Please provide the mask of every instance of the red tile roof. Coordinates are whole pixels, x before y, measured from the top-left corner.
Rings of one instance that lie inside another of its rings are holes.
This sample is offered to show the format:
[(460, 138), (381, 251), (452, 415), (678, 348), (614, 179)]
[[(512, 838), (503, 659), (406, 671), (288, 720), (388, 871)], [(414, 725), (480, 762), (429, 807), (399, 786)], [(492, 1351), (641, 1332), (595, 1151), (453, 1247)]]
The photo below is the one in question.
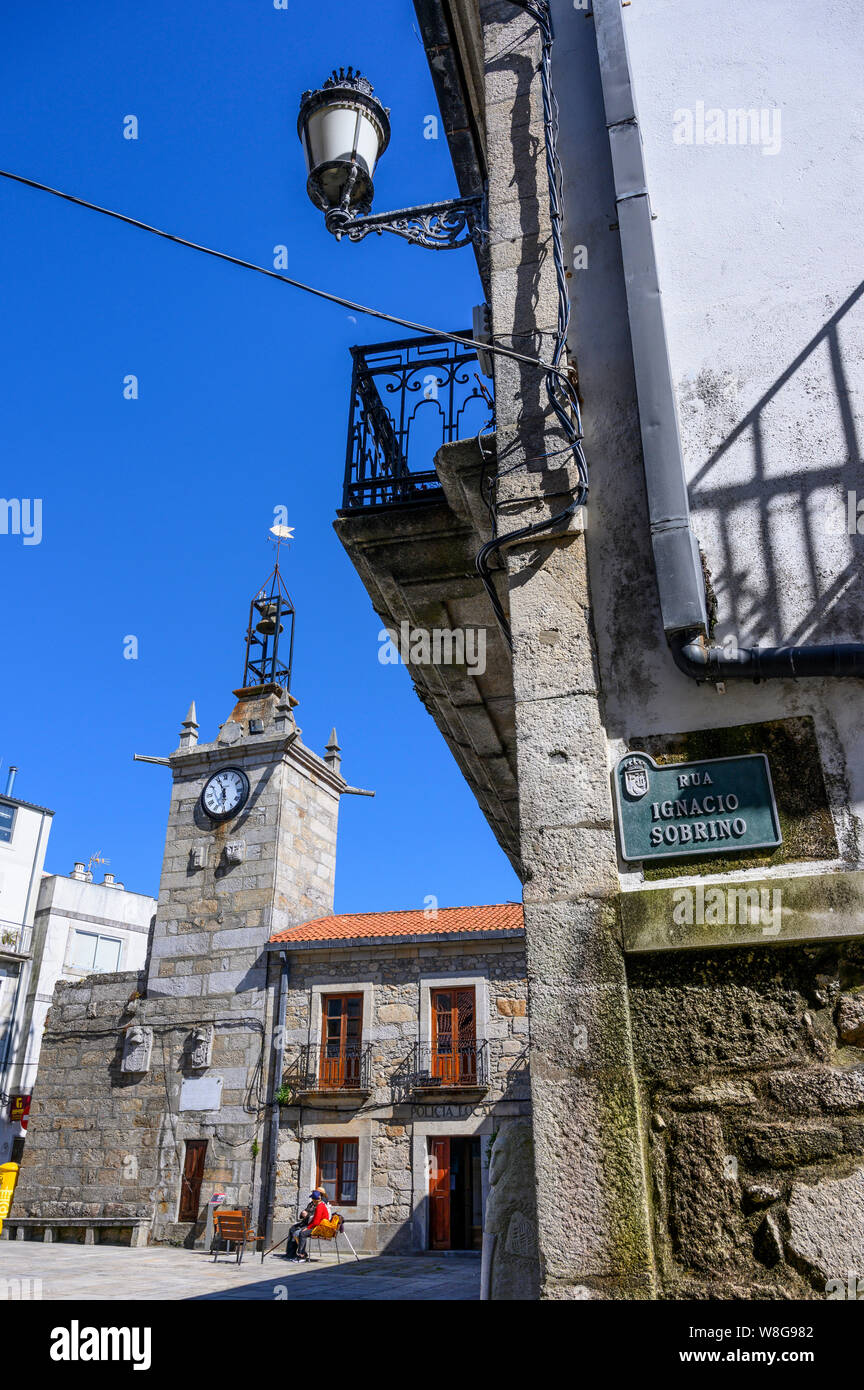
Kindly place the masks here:
[(520, 931), (524, 929), (523, 909), (520, 904), (507, 903), (492, 905), (442, 908), (434, 915), (426, 915), (423, 909), (330, 916), (310, 921), (275, 934), (269, 939), (274, 942), (313, 941), (432, 935), (452, 933), (482, 933), (496, 931)]

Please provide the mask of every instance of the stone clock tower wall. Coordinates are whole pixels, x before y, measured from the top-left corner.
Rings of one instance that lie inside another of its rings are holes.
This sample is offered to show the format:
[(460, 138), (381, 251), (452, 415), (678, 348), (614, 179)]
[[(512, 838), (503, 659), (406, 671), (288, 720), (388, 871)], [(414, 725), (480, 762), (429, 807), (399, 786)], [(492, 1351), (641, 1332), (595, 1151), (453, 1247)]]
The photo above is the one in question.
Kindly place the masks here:
[[(332, 912), (339, 796), (346, 788), (335, 756), (323, 760), (302, 744), (293, 716), (293, 699), (275, 687), (238, 694), (237, 705), (213, 742), (199, 745), (192, 711), (170, 762), (173, 781), (157, 915), (144, 972), (87, 978), (79, 983), (58, 986), (48, 1018), (14, 1212), (34, 1230), (83, 1230), (88, 1240), (129, 1228), (135, 1238), (201, 1246), (209, 1240), (208, 1201), (215, 1191), (224, 1192), (226, 1206), (250, 1206), (254, 1223), (261, 1221), (262, 1163), (266, 1151), (270, 1016), (265, 945), (275, 931)], [(235, 816), (216, 825), (201, 810), (200, 795), (209, 776), (226, 767), (240, 768), (249, 780), (249, 797)], [(195, 1219), (183, 1207), (184, 1173), (193, 1175)]]
[[(346, 782), (321, 759), (302, 745), (288, 701), (273, 694), (258, 698), (241, 698), (214, 742), (205, 745), (189, 743), (172, 756), (173, 786), (155, 927), (149, 961), (148, 990), (151, 995), (198, 998), (230, 993), (243, 1008), (266, 986), (263, 947), (274, 932), (333, 911), (338, 803)], [(200, 806), (201, 791), (210, 776), (228, 766), (240, 768), (250, 781), (249, 798), (236, 817), (215, 826)]]

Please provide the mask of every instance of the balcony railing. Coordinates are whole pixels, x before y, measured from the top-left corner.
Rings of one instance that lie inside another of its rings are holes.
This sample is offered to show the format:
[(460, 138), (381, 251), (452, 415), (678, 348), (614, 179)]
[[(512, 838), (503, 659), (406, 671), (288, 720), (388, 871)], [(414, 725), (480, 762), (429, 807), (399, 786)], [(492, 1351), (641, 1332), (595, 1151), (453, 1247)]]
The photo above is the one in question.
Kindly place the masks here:
[(286, 1068), (285, 1081), (296, 1092), (362, 1092), (371, 1089), (371, 1045), (354, 1047), (350, 1045), (338, 1048), (325, 1044), (303, 1048), (297, 1059)]
[(488, 1086), (488, 1051), (486, 1042), (463, 1044), (449, 1046), (440, 1042), (436, 1044), (416, 1044), (413, 1053), (413, 1064), (411, 1070), (411, 1085), (413, 1090), (440, 1090), (445, 1091), (460, 1088), (474, 1089)]
[[(435, 336), (383, 344), (352, 347), (353, 371), (343, 507), (344, 512), (412, 501), (429, 494), (441, 494), (440, 483), (433, 466), (434, 453), (444, 444), (475, 435), (489, 422), (493, 407), (487, 386), (481, 381), (475, 352)], [(471, 337), (467, 330), (458, 336)]]
[(9, 922), (0, 919), (0, 955), (4, 954), (23, 955), (30, 951), (32, 936), (32, 928)]

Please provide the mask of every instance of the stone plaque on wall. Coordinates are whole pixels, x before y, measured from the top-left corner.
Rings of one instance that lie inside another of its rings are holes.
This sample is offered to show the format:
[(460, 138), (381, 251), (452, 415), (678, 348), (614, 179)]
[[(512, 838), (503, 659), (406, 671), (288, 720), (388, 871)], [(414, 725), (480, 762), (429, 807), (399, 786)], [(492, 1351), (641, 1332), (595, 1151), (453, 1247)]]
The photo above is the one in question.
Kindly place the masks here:
[(123, 1050), (121, 1064), (121, 1069), (124, 1073), (141, 1074), (145, 1073), (149, 1070), (153, 1039), (153, 1029), (136, 1024), (127, 1028), (123, 1040)]
[(213, 1025), (207, 1025), (199, 1025), (192, 1030), (188, 1038), (188, 1066), (194, 1070), (202, 1070), (211, 1066), (214, 1032)]
[(223, 1077), (203, 1076), (187, 1078), (182, 1081), (179, 1106), (180, 1111), (218, 1111), (221, 1107), (221, 1098), (223, 1081)]

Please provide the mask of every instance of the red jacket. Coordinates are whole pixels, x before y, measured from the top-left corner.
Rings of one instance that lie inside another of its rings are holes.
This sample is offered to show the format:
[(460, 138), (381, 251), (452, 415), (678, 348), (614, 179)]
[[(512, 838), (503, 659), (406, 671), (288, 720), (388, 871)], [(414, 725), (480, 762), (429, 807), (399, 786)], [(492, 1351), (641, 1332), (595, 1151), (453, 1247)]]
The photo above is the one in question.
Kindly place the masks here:
[(319, 1200), (309, 1223), (308, 1230), (317, 1226), (322, 1222), (330, 1218), (330, 1209), (327, 1203)]

